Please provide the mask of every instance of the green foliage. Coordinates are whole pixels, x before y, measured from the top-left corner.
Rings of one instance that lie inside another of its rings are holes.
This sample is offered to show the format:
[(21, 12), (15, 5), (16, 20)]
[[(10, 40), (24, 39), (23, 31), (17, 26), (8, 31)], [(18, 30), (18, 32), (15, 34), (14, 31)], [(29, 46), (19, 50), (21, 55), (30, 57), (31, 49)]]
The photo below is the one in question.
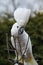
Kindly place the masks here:
[[(43, 14), (38, 13), (37, 15), (36, 13), (36, 17), (30, 17), (30, 19), (25, 29), (29, 35), (30, 36), (33, 47), (32, 46), (33, 50), (33, 53), (35, 58), (40, 60), (41, 61), (37, 63), (39, 63), (39, 65), (43, 65)], [(9, 39), (9, 43), (11, 43), (10, 38), (11, 37), (10, 32), (12, 26), (15, 22), (15, 20), (11, 21), (10, 22), (8, 18), (4, 18), (2, 23), (1, 21), (0, 24), (0, 65), (4, 65), (2, 64), (7, 65), (8, 64), (9, 65), (13, 65), (10, 63), (6, 60), (5, 60), (7, 57), (7, 52), (4, 51), (4, 50), (6, 46), (6, 34), (5, 34), (7, 31)]]
[(8, 62), (7, 57), (8, 57), (8, 53), (6, 51), (5, 53), (6, 43), (6, 33), (8, 33), (8, 39), (10, 40), (8, 40), (10, 44), (11, 31), (10, 33), (12, 25), (15, 23), (15, 20), (11, 21), (7, 18), (4, 18), (2, 23), (1, 21), (0, 24), (0, 65), (4, 65), (2, 64), (6, 65), (9, 64), (7, 65), (12, 65), (12, 64)]
[(42, 63), (43, 59), (43, 14), (38, 13), (37, 15), (36, 13), (36, 17), (32, 18), (34, 17), (30, 18), (30, 20), (27, 25), (26, 28), (26, 30), (30, 37), (32, 42), (33, 48), (33, 53), (35, 57), (35, 58), (40, 60), (39, 65), (43, 65), (43, 61)]

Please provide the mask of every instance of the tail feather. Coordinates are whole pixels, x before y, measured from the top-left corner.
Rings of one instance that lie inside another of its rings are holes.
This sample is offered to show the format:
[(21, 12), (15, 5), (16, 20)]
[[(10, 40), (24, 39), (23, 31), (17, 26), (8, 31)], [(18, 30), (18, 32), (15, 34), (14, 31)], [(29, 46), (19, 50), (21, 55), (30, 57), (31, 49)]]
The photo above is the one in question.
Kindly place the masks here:
[(38, 65), (38, 64), (34, 58), (30, 58), (32, 59), (29, 61), (31, 65)]

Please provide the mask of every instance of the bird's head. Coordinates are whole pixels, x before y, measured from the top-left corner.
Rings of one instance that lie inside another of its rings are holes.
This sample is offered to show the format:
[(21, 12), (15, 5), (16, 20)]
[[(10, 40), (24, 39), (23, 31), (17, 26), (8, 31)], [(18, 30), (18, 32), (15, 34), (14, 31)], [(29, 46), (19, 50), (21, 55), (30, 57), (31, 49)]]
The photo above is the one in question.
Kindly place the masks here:
[(17, 36), (20, 35), (24, 32), (24, 28), (22, 27), (17, 23), (13, 24), (11, 31), (11, 35), (15, 37), (19, 37)]

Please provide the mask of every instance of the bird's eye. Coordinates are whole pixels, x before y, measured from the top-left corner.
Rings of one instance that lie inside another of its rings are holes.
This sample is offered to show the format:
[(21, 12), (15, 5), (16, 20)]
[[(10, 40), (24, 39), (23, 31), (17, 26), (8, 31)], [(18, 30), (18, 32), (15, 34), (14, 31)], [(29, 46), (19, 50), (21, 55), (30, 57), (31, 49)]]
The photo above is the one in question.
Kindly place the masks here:
[(19, 28), (19, 26), (16, 27)]

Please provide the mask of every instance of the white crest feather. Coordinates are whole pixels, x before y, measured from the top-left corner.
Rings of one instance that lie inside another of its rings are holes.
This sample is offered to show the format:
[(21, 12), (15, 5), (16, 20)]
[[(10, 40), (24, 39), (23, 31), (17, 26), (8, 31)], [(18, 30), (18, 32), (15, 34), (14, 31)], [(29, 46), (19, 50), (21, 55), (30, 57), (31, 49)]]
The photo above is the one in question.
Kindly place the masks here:
[(27, 23), (29, 19), (31, 12), (31, 10), (26, 8), (17, 8), (14, 13), (14, 17), (17, 23), (21, 26), (25, 26)]

